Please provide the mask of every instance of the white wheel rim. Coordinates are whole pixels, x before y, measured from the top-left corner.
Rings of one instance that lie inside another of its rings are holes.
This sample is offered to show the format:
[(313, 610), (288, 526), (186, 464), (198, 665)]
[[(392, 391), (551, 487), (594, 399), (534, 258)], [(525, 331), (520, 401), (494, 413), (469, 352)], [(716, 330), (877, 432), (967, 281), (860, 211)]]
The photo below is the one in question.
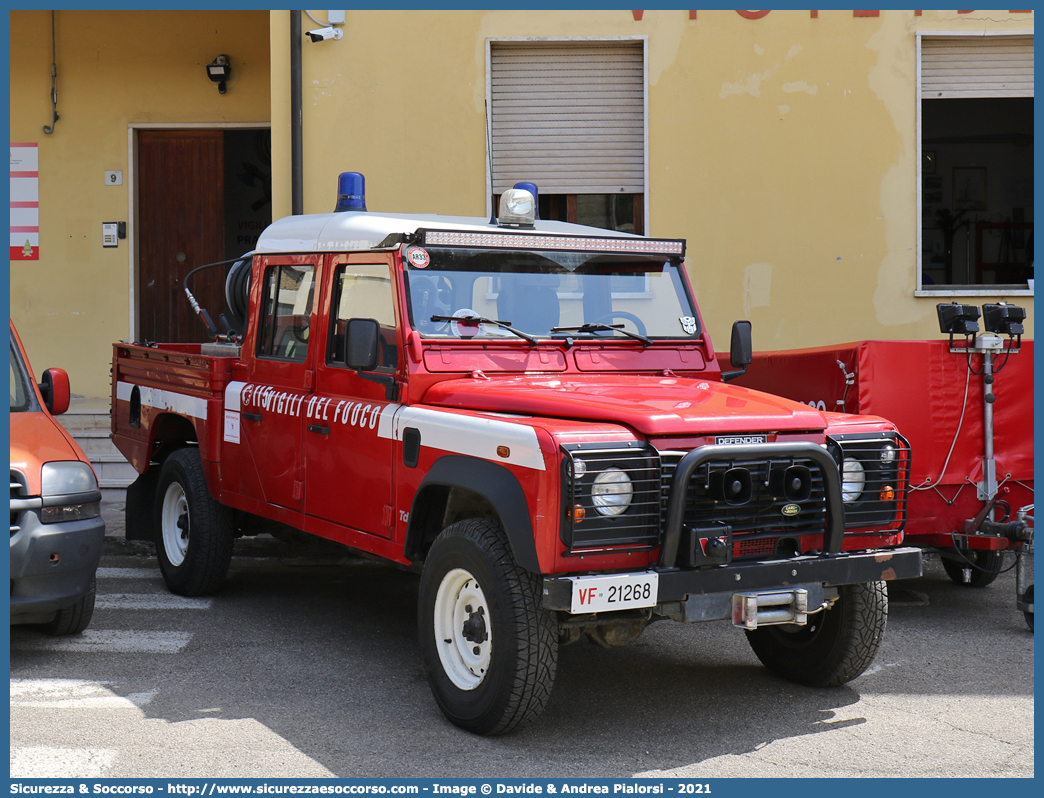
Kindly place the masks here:
[[(184, 561), (189, 544), (189, 510), (186, 495), (181, 485), (173, 481), (168, 487), (164, 495), (161, 516), (161, 533), (165, 553), (170, 564), (176, 567), (181, 565)], [(178, 523), (184, 516), (183, 529)]]
[(442, 579), (435, 599), (434, 614), (434, 634), (442, 666), (449, 680), (461, 690), (471, 691), (481, 684), (488, 670), (491, 656), (492, 638), (489, 609), (483, 592), (477, 581), (468, 571), (459, 568), (450, 570)]

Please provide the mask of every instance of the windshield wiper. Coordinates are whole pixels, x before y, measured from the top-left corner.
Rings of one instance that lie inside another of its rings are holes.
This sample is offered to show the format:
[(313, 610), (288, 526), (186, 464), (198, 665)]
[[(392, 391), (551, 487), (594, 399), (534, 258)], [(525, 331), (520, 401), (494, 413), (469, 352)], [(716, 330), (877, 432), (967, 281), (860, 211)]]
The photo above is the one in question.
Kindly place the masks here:
[(590, 333), (604, 331), (617, 331), (629, 337), (641, 341), (646, 347), (653, 342), (647, 337), (637, 333), (633, 333), (623, 329), (623, 324), (610, 325), (602, 323), (590, 323), (575, 327), (553, 327), (550, 332), (555, 333), (567, 332)]
[(495, 325), (512, 333), (524, 339), (532, 345), (536, 345), (539, 343), (537, 339), (511, 326), (511, 322), (500, 321), (478, 316), (459, 316), (433, 315), (429, 320), (435, 322), (440, 321), (455, 322), (464, 324), (477, 326), (484, 323)]

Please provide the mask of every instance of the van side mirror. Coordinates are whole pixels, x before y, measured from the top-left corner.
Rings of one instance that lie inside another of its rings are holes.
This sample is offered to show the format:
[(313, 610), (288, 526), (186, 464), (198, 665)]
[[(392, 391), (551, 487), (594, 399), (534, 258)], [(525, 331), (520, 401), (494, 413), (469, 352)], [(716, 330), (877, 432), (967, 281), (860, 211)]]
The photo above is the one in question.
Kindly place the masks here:
[(752, 337), (752, 329), (751, 322), (747, 320), (738, 320), (733, 323), (731, 338), (730, 355), (730, 363), (738, 370), (721, 373), (722, 381), (728, 381), (746, 373), (746, 368), (753, 360)]
[(360, 371), (371, 371), (378, 365), (380, 326), (377, 320), (354, 318), (347, 321), (345, 362), (348, 367)]
[(45, 371), (43, 375), (43, 379), (39, 386), (45, 404), (49, 412), (53, 415), (63, 414), (68, 410), (70, 402), (70, 389), (68, 376), (65, 370), (57, 368), (52, 368)]

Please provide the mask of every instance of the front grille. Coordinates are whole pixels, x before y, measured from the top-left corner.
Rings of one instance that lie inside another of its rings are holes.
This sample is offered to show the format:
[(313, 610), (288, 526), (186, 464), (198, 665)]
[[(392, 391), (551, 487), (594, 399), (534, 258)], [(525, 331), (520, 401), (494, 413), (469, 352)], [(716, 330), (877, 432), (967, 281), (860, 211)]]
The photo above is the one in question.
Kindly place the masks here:
[[(826, 522), (826, 498), (822, 471), (814, 461), (802, 458), (719, 460), (708, 462), (696, 470), (686, 488), (684, 522), (710, 527), (719, 525), (731, 527), (734, 536), (768, 536), (774, 539), (780, 536), (824, 531)], [(809, 470), (811, 477), (811, 490), (807, 498), (795, 501), (774, 493), (772, 469), (785, 469), (792, 466), (803, 466)], [(716, 496), (716, 481), (732, 468), (747, 469), (751, 478), (751, 498), (743, 504), (729, 505)], [(661, 484), (662, 517), (665, 521), (672, 476), (685, 452), (664, 450), (661, 454), (662, 467)], [(797, 513), (785, 514), (784, 507), (791, 513), (796, 505)]]
[(17, 509), (15, 504), (16, 500), (25, 498), (28, 494), (27, 483), (24, 475), (19, 471), (11, 468), (10, 475), (11, 504), (10, 517), (10, 533), (13, 537), (20, 529), (20, 520), (23, 510)]

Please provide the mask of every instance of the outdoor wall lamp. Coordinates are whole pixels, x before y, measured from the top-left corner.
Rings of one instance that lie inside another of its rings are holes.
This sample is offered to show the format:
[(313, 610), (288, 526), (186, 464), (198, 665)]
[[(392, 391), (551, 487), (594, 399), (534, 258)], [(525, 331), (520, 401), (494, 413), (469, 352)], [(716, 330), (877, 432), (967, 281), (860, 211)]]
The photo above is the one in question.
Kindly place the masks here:
[(232, 69), (229, 56), (222, 54), (216, 57), (212, 63), (206, 66), (208, 76), (211, 81), (218, 83), (218, 89), (220, 94), (226, 93), (226, 81), (230, 78)]

